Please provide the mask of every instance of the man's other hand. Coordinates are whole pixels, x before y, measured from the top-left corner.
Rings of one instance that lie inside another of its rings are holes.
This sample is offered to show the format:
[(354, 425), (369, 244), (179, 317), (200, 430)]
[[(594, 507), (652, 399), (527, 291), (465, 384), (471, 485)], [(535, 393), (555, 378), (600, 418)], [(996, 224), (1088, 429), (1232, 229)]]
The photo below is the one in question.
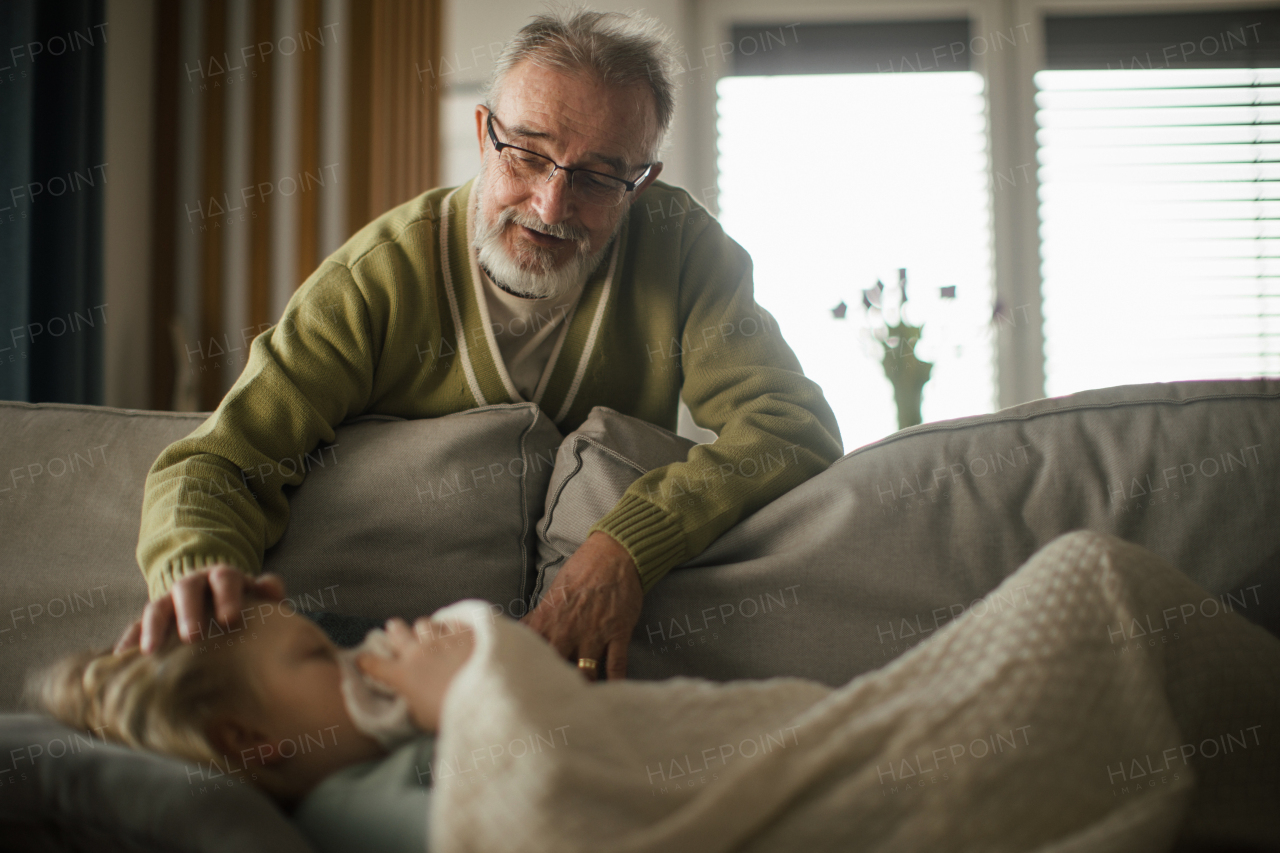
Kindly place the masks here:
[[(561, 656), (575, 663), (582, 657), (594, 660), (606, 669), (608, 679), (625, 679), (628, 645), (642, 609), (643, 595), (636, 566), (626, 549), (609, 535), (598, 531), (591, 535), (566, 562), (536, 608), (521, 621), (546, 638)], [(600, 671), (582, 670), (590, 681), (600, 676)]]
[(242, 621), (241, 613), (246, 592), (251, 591), (260, 596), (274, 600), (282, 599), (285, 594), (284, 580), (273, 573), (251, 578), (238, 569), (224, 564), (217, 564), (185, 576), (174, 584), (169, 594), (149, 602), (141, 618), (132, 623), (121, 636), (114, 648), (116, 654), (138, 644), (145, 653), (152, 653), (161, 646), (170, 628), (176, 621), (180, 638), (189, 643), (202, 637), (206, 595), (212, 593), (215, 619), (227, 627), (238, 627)]

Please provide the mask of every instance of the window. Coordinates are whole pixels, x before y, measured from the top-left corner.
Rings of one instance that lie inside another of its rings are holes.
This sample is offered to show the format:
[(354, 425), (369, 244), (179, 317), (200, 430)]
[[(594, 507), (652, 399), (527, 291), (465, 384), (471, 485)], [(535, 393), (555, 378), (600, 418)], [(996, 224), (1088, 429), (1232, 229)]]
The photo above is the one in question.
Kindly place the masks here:
[(1115, 384), (1280, 374), (1280, 58), (1262, 37), (1275, 34), (1275, 12), (1046, 19), (1046, 69), (1035, 74), (1047, 394), (1055, 395)]
[[(861, 25), (825, 28), (825, 38), (802, 34), (795, 44), (812, 48), (809, 55), (788, 57), (780, 47), (757, 61), (740, 63), (717, 84), (720, 219), (727, 232), (753, 255), (757, 301), (774, 315), (807, 375), (819, 383), (836, 413), (847, 450), (875, 440), (898, 429), (893, 392), (882, 367), (883, 349), (866, 335), (861, 293), (880, 279), (888, 286), (896, 284), (898, 267), (908, 270), (908, 320), (925, 325), (917, 355), (935, 364), (921, 406), (925, 421), (989, 412), (995, 407), (993, 351), (988, 164), (983, 78), (966, 67), (903, 74), (901, 60), (908, 56), (913, 69), (934, 44), (967, 39), (967, 23), (958, 35), (950, 22), (925, 22), (910, 42), (914, 25)], [(837, 50), (840, 38), (858, 41), (864, 49)], [(814, 72), (826, 67), (852, 73), (790, 73), (790, 68)], [(831, 312), (842, 301), (849, 307), (842, 321)], [(943, 287), (955, 287), (956, 299), (941, 299)]]

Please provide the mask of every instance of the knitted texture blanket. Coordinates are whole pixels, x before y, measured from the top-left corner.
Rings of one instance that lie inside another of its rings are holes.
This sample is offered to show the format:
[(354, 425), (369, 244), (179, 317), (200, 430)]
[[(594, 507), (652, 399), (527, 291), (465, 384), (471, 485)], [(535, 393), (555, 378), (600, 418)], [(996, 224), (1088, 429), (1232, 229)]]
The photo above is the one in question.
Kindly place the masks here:
[(532, 632), (475, 602), (461, 602), (435, 614), (469, 621), (476, 629), (476, 648), (446, 696), (436, 754), (429, 829), (432, 853), (523, 851), (850, 851), (1164, 851), (1179, 839), (1253, 844), (1269, 850), (1280, 841), (1280, 659), (1280, 640), (1230, 611), (1230, 600), (1209, 594), (1150, 552), (1112, 537), (1083, 532), (1064, 535), (1041, 550), (983, 601), (888, 665), (837, 689), (797, 678), (720, 684), (696, 679), (589, 684)]

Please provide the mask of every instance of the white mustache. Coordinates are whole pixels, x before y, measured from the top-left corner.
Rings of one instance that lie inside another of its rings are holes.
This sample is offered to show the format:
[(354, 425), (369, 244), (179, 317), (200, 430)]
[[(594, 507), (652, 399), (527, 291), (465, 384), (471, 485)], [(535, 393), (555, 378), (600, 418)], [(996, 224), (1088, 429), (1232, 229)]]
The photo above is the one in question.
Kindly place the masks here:
[(585, 229), (573, 226), (566, 223), (548, 224), (543, 222), (534, 215), (521, 213), (512, 208), (508, 208), (499, 215), (499, 229), (509, 221), (537, 232), (561, 239), (570, 240), (582, 246), (588, 242), (589, 236)]

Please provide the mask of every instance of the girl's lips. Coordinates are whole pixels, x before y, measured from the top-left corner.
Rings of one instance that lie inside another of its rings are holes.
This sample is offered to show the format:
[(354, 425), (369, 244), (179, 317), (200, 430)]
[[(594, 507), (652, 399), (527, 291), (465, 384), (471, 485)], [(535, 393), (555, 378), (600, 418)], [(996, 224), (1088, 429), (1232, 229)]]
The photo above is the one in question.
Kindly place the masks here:
[(520, 227), (525, 237), (535, 243), (541, 246), (553, 248), (557, 247), (569, 241), (539, 232), (522, 225), (521, 225)]

